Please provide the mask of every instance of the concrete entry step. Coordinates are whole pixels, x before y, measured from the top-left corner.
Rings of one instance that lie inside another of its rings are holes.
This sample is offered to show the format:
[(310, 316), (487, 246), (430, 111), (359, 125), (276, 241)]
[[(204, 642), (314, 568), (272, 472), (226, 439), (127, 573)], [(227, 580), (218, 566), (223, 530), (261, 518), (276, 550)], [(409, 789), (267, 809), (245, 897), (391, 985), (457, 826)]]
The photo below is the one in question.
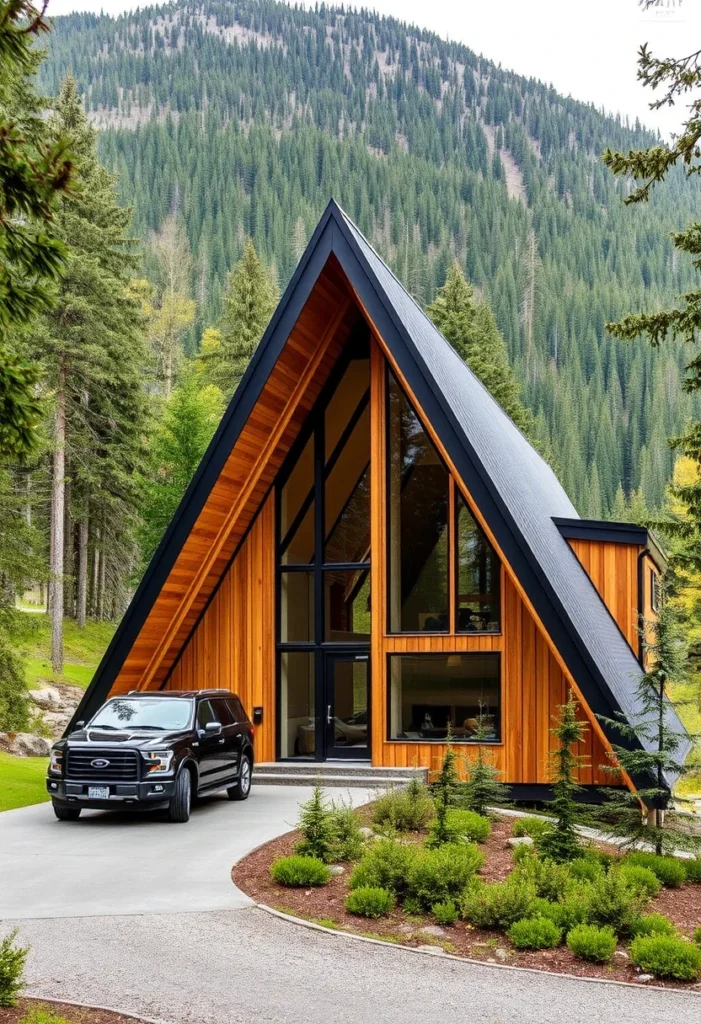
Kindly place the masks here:
[(325, 787), (385, 787), (395, 785), (405, 785), (413, 778), (418, 778), (422, 781), (428, 781), (428, 771), (424, 768), (398, 768), (374, 766), (367, 762), (331, 761), (327, 762), (280, 762), (262, 763), (255, 766), (253, 776), (253, 783), (259, 785), (314, 785), (319, 784)]

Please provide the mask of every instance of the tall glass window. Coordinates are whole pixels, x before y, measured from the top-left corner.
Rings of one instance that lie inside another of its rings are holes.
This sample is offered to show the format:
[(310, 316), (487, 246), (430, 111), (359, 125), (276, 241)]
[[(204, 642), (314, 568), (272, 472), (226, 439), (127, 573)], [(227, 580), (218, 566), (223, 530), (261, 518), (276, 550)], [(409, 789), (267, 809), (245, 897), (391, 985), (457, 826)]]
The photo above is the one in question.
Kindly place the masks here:
[(500, 632), (500, 561), (463, 499), (456, 489), (456, 515), (455, 534), (456, 540), (457, 632)]
[(388, 428), (389, 588), (390, 630), (394, 632), (445, 632), (449, 631), (448, 552), (449, 473), (394, 376), (389, 373)]

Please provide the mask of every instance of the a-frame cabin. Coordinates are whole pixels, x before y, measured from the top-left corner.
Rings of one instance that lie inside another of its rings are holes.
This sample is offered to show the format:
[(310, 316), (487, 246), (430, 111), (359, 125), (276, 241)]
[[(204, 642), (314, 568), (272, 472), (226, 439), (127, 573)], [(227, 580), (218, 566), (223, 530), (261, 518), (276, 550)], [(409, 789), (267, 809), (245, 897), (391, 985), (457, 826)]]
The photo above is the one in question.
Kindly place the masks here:
[(601, 770), (613, 737), (596, 716), (635, 716), (635, 682), (640, 673), (639, 614), (652, 615), (660, 554), (643, 528), (581, 520), (553, 472), (437, 330), (339, 207), (332, 201), (324, 214), (179, 509), (170, 525), (74, 719), (89, 718), (109, 695), (132, 690), (230, 688), (238, 693), (257, 723), (255, 744), (257, 761), (350, 758), (380, 766), (439, 766), (448, 732), (467, 752), (486, 742), (505, 780), (522, 796), (538, 796), (547, 782), (552, 718), (572, 687), (588, 723), (580, 781), (589, 787), (611, 781)]

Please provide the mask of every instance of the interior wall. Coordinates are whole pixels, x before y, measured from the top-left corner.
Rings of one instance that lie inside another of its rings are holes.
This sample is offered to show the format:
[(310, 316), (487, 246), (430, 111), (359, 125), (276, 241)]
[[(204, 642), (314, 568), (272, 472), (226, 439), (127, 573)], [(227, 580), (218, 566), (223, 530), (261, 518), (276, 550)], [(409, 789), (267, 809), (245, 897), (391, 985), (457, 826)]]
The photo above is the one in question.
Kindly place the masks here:
[(225, 688), (237, 693), (251, 717), (253, 706), (263, 706), (263, 723), (256, 727), (254, 745), (256, 761), (274, 760), (275, 714), (275, 640), (274, 496), (272, 492), (267, 498), (209, 606), (166, 682), (165, 689), (174, 690)]

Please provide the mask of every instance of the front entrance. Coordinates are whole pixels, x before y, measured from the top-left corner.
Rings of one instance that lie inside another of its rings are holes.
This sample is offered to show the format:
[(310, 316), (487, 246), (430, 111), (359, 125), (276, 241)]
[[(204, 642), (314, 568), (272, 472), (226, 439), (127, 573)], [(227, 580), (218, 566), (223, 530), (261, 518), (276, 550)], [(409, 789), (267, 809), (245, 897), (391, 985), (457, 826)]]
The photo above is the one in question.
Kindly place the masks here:
[(325, 732), (324, 753), (325, 759), (342, 758), (364, 761), (370, 757), (369, 653), (347, 652), (324, 652)]

